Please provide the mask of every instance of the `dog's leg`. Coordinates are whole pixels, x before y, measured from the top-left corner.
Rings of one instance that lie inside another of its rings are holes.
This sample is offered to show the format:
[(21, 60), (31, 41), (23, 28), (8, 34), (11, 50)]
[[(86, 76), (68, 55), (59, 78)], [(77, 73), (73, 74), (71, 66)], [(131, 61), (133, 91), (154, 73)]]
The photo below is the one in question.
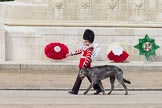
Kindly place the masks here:
[(125, 95), (128, 95), (127, 87), (124, 83), (123, 79), (123, 75), (122, 74), (118, 74), (117, 77), (117, 79), (121, 85), (122, 85), (125, 90)]
[(102, 80), (98, 81), (98, 84), (101, 89), (103, 93), (103, 95), (105, 95), (105, 91), (101, 81)]
[(94, 84), (93, 80), (90, 85), (86, 90), (84, 93), (85, 96), (91, 88), (92, 88)]
[(109, 95), (110, 95), (114, 88), (115, 77), (110, 77), (111, 88), (108, 94)]

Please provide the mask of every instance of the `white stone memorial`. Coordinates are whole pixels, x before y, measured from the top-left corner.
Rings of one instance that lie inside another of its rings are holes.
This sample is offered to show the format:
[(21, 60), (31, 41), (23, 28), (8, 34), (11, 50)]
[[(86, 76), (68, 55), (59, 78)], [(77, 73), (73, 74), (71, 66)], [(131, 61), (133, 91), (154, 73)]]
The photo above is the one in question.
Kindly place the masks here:
[(3, 26), (0, 21), (0, 61), (5, 61), (5, 31)]
[[(101, 60), (106, 61), (108, 60), (106, 56), (107, 54), (106, 50), (112, 42), (122, 42), (128, 47), (129, 57), (129, 61), (141, 61), (145, 60), (144, 56), (138, 56), (138, 50), (132, 47), (138, 43), (138, 39), (144, 37), (146, 33), (152, 38), (156, 39), (156, 44), (162, 47), (162, 0), (15, 0), (14, 2), (10, 2), (0, 3), (0, 9), (2, 10), (0, 14), (0, 18), (2, 23), (0, 30), (0, 40), (5, 42), (0, 43), (0, 47), (3, 51), (0, 51), (0, 61), (2, 57), (4, 60), (4, 53), (6, 60), (12, 61), (15, 60), (47, 60), (44, 54), (44, 48), (48, 43), (53, 42), (61, 42), (67, 45), (71, 51), (72, 51), (80, 47), (82, 42), (82, 35), (84, 30), (88, 28), (94, 30), (96, 36), (95, 41), (100, 44), (102, 49), (100, 55), (94, 60)], [(162, 61), (162, 50), (161, 48), (156, 51), (156, 55), (157, 55), (154, 59), (157, 61)], [(78, 60), (78, 56), (66, 59), (67, 60)], [(3, 46), (6, 45), (6, 47)]]

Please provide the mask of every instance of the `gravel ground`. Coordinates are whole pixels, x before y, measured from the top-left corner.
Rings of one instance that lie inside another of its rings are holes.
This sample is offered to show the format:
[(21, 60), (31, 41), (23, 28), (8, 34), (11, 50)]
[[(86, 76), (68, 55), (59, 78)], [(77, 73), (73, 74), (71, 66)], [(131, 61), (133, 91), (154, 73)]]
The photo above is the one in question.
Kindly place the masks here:
[[(0, 70), (0, 89), (70, 89), (73, 85), (77, 75), (77, 72), (70, 72), (66, 71), (62, 72), (46, 71), (36, 70), (38, 71), (24, 70)], [(147, 71), (138, 72), (130, 71), (129, 72), (125, 71), (124, 73), (124, 77), (129, 80), (130, 80), (132, 84), (130, 85), (128, 85), (128, 89), (162, 89), (162, 79), (161, 81), (162, 72), (149, 71), (145, 72)], [(85, 78), (82, 83), (81, 88), (84, 89), (88, 87), (89, 83), (87, 79), (88, 78)], [(103, 82), (105, 89), (109, 89), (110, 87), (109, 79), (104, 79)], [(116, 80), (115, 88), (121, 88), (120, 84)]]

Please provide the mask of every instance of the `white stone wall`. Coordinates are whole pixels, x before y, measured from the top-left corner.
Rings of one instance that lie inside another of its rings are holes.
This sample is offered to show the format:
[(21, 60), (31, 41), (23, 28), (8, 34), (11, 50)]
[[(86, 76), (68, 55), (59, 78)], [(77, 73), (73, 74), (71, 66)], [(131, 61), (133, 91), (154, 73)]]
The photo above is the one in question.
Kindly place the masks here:
[(47, 22), (48, 18), (47, 13), (47, 5), (45, 4), (36, 4), (32, 3), (16, 2), (5, 2), (7, 3), (3, 3), (2, 8), (3, 12), (2, 10), (2, 17), (4, 21), (4, 24), (9, 25), (23, 25), (27, 24), (26, 25), (34, 23), (39, 23), (41, 26), (41, 23), (46, 22)]
[(5, 17), (5, 24), (10, 25), (43, 25), (62, 26), (66, 25), (67, 26), (74, 26), (72, 25), (79, 26), (120, 26), (141, 26), (150, 27), (157, 25), (161, 27), (162, 15), (162, 0), (15, 0), (17, 1), (6, 3), (5, 2), (4, 10), (6, 11), (3, 16)]
[(36, 60), (40, 60), (43, 58), (41, 57), (43, 52), (41, 51), (43, 50), (42, 47), (43, 37), (37, 33), (36, 33), (34, 28), (32, 27), (9, 27), (5, 26), (6, 34), (6, 60)]
[[(96, 41), (102, 46), (102, 50), (98, 58), (94, 60), (107, 60), (106, 56), (107, 54), (106, 50), (108, 46), (113, 42), (121, 42), (125, 43), (128, 48), (129, 54), (130, 54), (129, 61), (141, 61), (145, 60), (144, 56), (138, 56), (138, 50), (132, 47), (137, 44), (139, 38), (143, 38), (146, 34), (155, 39), (157, 44), (161, 47), (162, 39), (162, 0), (17, 0), (13, 2), (0, 3), (0, 18), (2, 21), (2, 26), (6, 25), (5, 26), (5, 31), (1, 31), (2, 36), (4, 41), (3, 41), (1, 47), (5, 48), (3, 45), (6, 45), (6, 49), (3, 53), (3, 55), (5, 51), (6, 56), (6, 60), (48, 60), (45, 56), (43, 51), (46, 44), (57, 41), (67, 44), (71, 51), (75, 50), (81, 46), (82, 40), (82, 35), (85, 29), (88, 28), (92, 29), (96, 34)], [(162, 51), (160, 47), (156, 52), (158, 54), (155, 58), (156, 61), (162, 61)], [(78, 60), (79, 56), (66, 59), (67, 60)]]
[[(65, 44), (69, 47), (70, 51), (74, 51), (79, 48), (82, 44), (82, 35), (85, 29), (89, 28), (90, 29), (94, 30), (95, 34), (96, 34), (95, 41), (100, 44), (102, 49), (99, 56), (93, 60), (99, 60), (106, 61), (108, 60), (106, 56), (107, 54), (107, 49), (110, 44), (114, 42), (120, 42), (124, 43), (127, 47), (130, 55), (128, 59), (130, 61), (145, 61), (145, 57), (144, 56), (140, 56), (139, 57), (138, 50), (134, 48), (134, 45), (138, 44), (138, 39), (140, 38), (144, 38), (144, 37), (146, 33), (151, 37), (149, 38), (154, 38), (157, 45), (162, 46), (162, 29), (160, 28), (115, 28), (89, 27), (20, 27), (16, 26), (10, 27), (11, 26), (6, 26), (6, 60), (49, 60), (49, 59), (45, 57), (44, 51), (44, 47), (48, 44), (52, 42), (61, 42)], [(157, 61), (162, 61), (162, 50), (161, 48), (156, 51), (157, 56), (153, 58)], [(79, 60), (79, 56), (75, 56), (73, 57), (68, 58), (65, 60)]]
[(0, 22), (0, 61), (5, 61), (5, 30), (1, 23), (1, 20)]

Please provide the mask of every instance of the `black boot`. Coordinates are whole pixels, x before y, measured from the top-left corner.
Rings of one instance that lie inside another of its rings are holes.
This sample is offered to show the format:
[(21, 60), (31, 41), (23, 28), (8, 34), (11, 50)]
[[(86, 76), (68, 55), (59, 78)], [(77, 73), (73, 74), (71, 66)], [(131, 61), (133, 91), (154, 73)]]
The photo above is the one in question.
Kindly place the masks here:
[(82, 81), (79, 77), (77, 77), (73, 87), (72, 90), (68, 92), (68, 93), (77, 95)]
[(103, 91), (101, 89), (97, 89), (99, 90), (95, 90), (97, 91), (93, 94), (96, 95), (97, 95), (101, 92)]

